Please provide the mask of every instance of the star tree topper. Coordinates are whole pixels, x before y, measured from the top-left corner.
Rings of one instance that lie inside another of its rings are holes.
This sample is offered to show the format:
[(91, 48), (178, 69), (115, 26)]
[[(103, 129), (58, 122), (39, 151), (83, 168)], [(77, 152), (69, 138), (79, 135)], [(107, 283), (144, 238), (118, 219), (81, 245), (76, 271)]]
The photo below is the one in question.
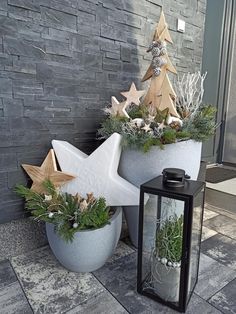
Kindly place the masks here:
[(50, 180), (54, 185), (55, 187), (59, 187), (66, 183), (67, 182), (75, 178), (74, 176), (57, 170), (57, 168), (55, 156), (53, 149), (51, 149), (40, 167), (26, 164), (22, 164), (22, 166), (26, 172), (30, 177), (32, 179), (33, 183), (31, 187), (32, 190), (39, 193), (44, 193), (46, 192), (44, 187), (42, 183), (46, 180)]

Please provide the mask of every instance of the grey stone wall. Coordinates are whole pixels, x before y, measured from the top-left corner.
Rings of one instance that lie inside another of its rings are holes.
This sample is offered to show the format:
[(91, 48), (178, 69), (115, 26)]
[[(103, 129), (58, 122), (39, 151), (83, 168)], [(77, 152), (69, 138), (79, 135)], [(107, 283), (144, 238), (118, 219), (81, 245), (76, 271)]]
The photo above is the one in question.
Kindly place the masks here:
[[(23, 206), (12, 190), (16, 183), (26, 183), (27, 179), (21, 168), (21, 163), (40, 165), (47, 153), (52, 139), (60, 139), (69, 141), (89, 153), (96, 147), (95, 134), (102, 117), (101, 109), (109, 102), (111, 94), (119, 97), (119, 91), (126, 90), (133, 80), (140, 88), (140, 79), (150, 62), (150, 57), (145, 50), (152, 38), (153, 32), (163, 7), (174, 43), (173, 47), (169, 47), (169, 54), (179, 73), (199, 69), (201, 64), (205, 7), (205, 0), (58, 0), (0, 0), (0, 173), (0, 223), (23, 217)], [(176, 32), (176, 23), (178, 17), (186, 21), (186, 32), (183, 34)]]

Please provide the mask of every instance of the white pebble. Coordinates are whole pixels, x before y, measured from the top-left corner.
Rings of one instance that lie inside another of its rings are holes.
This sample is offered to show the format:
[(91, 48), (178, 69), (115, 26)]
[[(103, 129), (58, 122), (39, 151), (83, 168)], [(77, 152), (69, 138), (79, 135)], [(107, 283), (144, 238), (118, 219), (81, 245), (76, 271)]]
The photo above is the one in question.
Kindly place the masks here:
[(167, 263), (167, 259), (166, 258), (162, 258), (161, 261), (161, 263), (165, 265)]
[(54, 213), (50, 212), (48, 215), (49, 218), (52, 218), (54, 215)]
[(168, 261), (167, 265), (170, 266), (174, 265), (171, 263), (173, 262)]

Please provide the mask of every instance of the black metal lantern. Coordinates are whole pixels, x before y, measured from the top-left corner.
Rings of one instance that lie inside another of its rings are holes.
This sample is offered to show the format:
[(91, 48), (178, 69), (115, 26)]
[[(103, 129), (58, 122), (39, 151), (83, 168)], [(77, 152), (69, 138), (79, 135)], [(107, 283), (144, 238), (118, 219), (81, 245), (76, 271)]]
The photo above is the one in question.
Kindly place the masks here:
[[(138, 256), (138, 267), (137, 288), (138, 292), (181, 312), (185, 312), (186, 308), (197, 282), (198, 276), (202, 225), (204, 205), (205, 183), (197, 181), (187, 180), (183, 181), (181, 177), (175, 175), (176, 181), (176, 187), (173, 179), (168, 181), (168, 170), (166, 179), (166, 172), (163, 172), (164, 176), (160, 176), (142, 185), (140, 192), (139, 233)], [(185, 183), (179, 185), (180, 181)]]

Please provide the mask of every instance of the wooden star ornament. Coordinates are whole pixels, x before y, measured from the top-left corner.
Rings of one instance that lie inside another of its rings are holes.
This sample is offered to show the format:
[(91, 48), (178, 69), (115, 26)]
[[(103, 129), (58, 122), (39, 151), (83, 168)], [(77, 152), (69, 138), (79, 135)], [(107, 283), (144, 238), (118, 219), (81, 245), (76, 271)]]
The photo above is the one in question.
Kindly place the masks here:
[(112, 116), (126, 117), (129, 118), (129, 116), (125, 109), (126, 109), (127, 105), (127, 101), (121, 102), (121, 103), (115, 98), (117, 97), (112, 96), (111, 99), (111, 106), (110, 108), (106, 108), (105, 112), (106, 112)]
[(121, 92), (121, 96), (122, 94), (127, 100), (128, 105), (132, 103), (133, 103), (138, 106), (139, 106), (140, 102), (140, 98), (145, 94), (145, 91), (143, 90), (138, 91), (134, 83), (132, 83), (129, 91), (123, 92)]
[(26, 164), (22, 164), (22, 166), (31, 179), (32, 179), (33, 183), (31, 187), (32, 190), (39, 193), (44, 193), (46, 192), (44, 187), (42, 183), (46, 180), (50, 180), (54, 185), (55, 187), (59, 187), (71, 180), (75, 178), (75, 176), (69, 174), (64, 172), (58, 171), (57, 168), (55, 156), (53, 148), (52, 150), (51, 148), (48, 154), (40, 167)]

